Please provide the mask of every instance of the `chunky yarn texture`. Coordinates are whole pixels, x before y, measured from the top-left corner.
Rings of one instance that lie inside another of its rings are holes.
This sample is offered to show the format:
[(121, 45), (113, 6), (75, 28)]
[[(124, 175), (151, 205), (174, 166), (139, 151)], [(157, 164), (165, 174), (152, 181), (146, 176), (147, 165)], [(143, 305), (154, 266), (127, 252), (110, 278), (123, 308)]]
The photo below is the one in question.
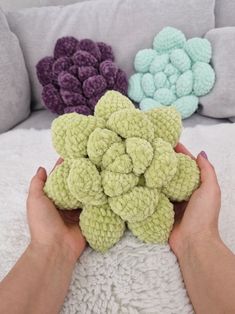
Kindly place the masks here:
[(180, 114), (173, 108), (159, 108), (144, 112), (136, 108), (129, 99), (118, 92), (109, 91), (98, 101), (94, 116), (86, 116), (75, 113), (66, 114), (55, 119), (52, 125), (52, 141), (57, 152), (64, 160), (48, 177), (44, 191), (59, 209), (73, 209), (81, 207), (80, 226), (83, 233), (92, 248), (98, 251), (105, 252), (117, 242), (122, 236), (127, 226), (135, 236), (147, 243), (165, 243), (168, 239), (174, 220), (174, 214), (172, 201), (180, 201), (187, 200), (199, 184), (199, 171), (195, 161), (189, 157), (180, 153), (176, 153), (173, 148), (178, 142), (181, 131), (181, 121)]
[(139, 104), (140, 108), (144, 111), (164, 105), (175, 107), (180, 113), (183, 118), (187, 118), (197, 110), (199, 101), (199, 97), (208, 94), (213, 87), (215, 80), (215, 72), (209, 63), (212, 55), (212, 50), (210, 42), (206, 39), (198, 38), (193, 38), (186, 40), (185, 35), (178, 29), (171, 27), (165, 27), (155, 37), (153, 43), (153, 48), (140, 50), (135, 56), (134, 65), (136, 73), (129, 78), (129, 85), (128, 94), (130, 98)]
[(79, 41), (73, 37), (64, 37), (57, 40), (54, 50), (54, 55), (46, 57), (39, 61), (36, 67), (38, 80), (43, 87), (42, 94), (42, 98), (45, 105), (49, 110), (60, 115), (66, 113), (76, 112), (86, 115), (93, 114), (95, 105), (102, 95), (108, 90), (116, 90), (126, 95), (128, 83), (126, 73), (118, 68), (114, 61), (114, 55), (111, 46), (101, 42), (96, 43), (89, 39), (83, 39)]

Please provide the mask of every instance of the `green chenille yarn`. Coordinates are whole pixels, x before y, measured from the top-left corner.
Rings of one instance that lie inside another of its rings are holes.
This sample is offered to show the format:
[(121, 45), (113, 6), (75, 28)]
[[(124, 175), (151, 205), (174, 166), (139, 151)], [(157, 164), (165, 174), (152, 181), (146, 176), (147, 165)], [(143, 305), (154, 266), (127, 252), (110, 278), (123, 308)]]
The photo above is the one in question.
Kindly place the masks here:
[(175, 201), (179, 202), (183, 201), (188, 200), (192, 193), (198, 186), (200, 177), (199, 170), (196, 163), (190, 157), (180, 153), (176, 154), (178, 162), (177, 163), (177, 170), (175, 175), (168, 185), (163, 188), (163, 192), (171, 201)]
[(85, 205), (81, 213), (80, 218), (80, 225), (82, 233), (86, 235), (86, 239), (89, 243), (91, 247), (100, 252), (104, 253), (119, 240), (122, 236), (125, 230), (125, 224), (123, 220), (111, 210), (108, 204), (101, 206)]
[(172, 228), (174, 220), (174, 214), (173, 205), (165, 195), (161, 193), (159, 197), (158, 203), (152, 215), (141, 221), (137, 222), (128, 222), (128, 227), (132, 232), (136, 236), (143, 241), (147, 243), (156, 243), (163, 244), (167, 241), (166, 234), (169, 234)]
[[(199, 183), (199, 171), (195, 161), (184, 155), (175, 153), (174, 148), (179, 139), (182, 126), (180, 114), (173, 108), (167, 108), (161, 107), (145, 112), (136, 109), (128, 98), (115, 91), (108, 91), (97, 103), (94, 116), (84, 116), (76, 113), (66, 114), (55, 119), (52, 125), (52, 141), (57, 152), (64, 158), (64, 162), (56, 167), (54, 171), (48, 176), (44, 191), (59, 209), (73, 209), (81, 207), (82, 211), (80, 219), (81, 230), (91, 247), (100, 252), (105, 252), (115, 244), (122, 236), (126, 226), (141, 240), (148, 243), (166, 243), (173, 224), (174, 210), (170, 201), (187, 200)], [(175, 74), (175, 69), (168, 66), (168, 72)], [(150, 53), (148, 58), (153, 58)]]
[(172, 180), (176, 173), (177, 169), (177, 160), (176, 155), (171, 145), (167, 143), (160, 138), (157, 138), (153, 144), (154, 152), (154, 156), (150, 165), (144, 174), (146, 182), (146, 186), (150, 188), (156, 188), (160, 189), (164, 186), (167, 186), (170, 181)]
[(176, 109), (171, 107), (171, 108), (162, 107), (160, 108), (156, 108), (156, 109), (145, 112), (145, 114), (147, 117), (152, 123), (154, 131), (154, 138), (160, 138), (169, 143), (174, 147), (178, 142), (179, 138), (179, 134), (181, 134), (182, 126), (181, 122), (181, 118), (179, 114)]
[(128, 95), (133, 101), (139, 104), (141, 110), (146, 111), (163, 106), (174, 107), (179, 111), (183, 119), (189, 117), (197, 110), (200, 96), (203, 96), (210, 92), (215, 82), (215, 72), (209, 63), (212, 55), (212, 50), (210, 42), (204, 38), (194, 38), (186, 40), (185, 35), (179, 30), (173, 27), (165, 27), (154, 37), (152, 49), (143, 49), (137, 52), (134, 61), (134, 68), (136, 72), (129, 78)]
[(99, 205), (107, 203), (107, 198), (103, 191), (102, 183), (100, 174), (96, 167), (89, 159), (85, 158), (79, 158), (73, 162), (67, 181), (70, 192), (81, 202), (85, 204)]
[(153, 189), (148, 189), (150, 188), (140, 186), (136, 186), (126, 193), (122, 195), (114, 197), (109, 197), (109, 204), (112, 210), (124, 220), (130, 222), (141, 221), (149, 216), (154, 212), (158, 199), (158, 191)]
[(69, 188), (68, 183), (68, 178), (72, 164), (74, 163), (69, 160), (65, 160), (61, 165), (57, 166), (56, 167), (52, 173), (48, 176), (44, 189), (44, 191), (47, 195), (50, 198), (54, 201), (55, 205), (59, 208), (74, 209), (80, 207), (82, 205), (80, 201), (75, 197), (74, 197)]
[(96, 128), (100, 127), (104, 127), (105, 123), (103, 119), (96, 118), (93, 116), (87, 116), (79, 115), (75, 113), (62, 115), (53, 121), (52, 126), (52, 142), (55, 149), (58, 154), (65, 159), (66, 158), (74, 158), (85, 157), (87, 154), (87, 142), (90, 135)]

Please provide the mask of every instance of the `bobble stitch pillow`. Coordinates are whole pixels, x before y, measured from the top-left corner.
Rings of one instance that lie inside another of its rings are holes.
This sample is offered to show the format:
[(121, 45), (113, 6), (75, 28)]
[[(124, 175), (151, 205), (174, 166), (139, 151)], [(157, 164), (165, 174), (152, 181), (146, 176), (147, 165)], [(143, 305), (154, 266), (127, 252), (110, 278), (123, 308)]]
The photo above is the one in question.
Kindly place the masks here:
[(70, 210), (81, 207), (80, 224), (82, 232), (93, 249), (104, 253), (117, 242), (122, 236), (127, 226), (135, 236), (147, 243), (165, 243), (168, 239), (174, 220), (174, 214), (172, 201), (180, 201), (187, 200), (199, 184), (199, 171), (195, 161), (189, 157), (180, 153), (176, 153), (173, 148), (178, 141), (181, 131), (181, 119), (179, 113), (173, 108), (159, 108), (144, 112), (136, 109), (130, 100), (118, 92), (109, 91), (98, 101), (94, 116), (86, 116), (75, 113), (65, 114), (55, 119), (52, 125), (52, 141), (57, 152), (64, 160), (49, 176), (45, 185), (44, 191), (58, 208)]
[(153, 43), (153, 48), (140, 50), (135, 56), (134, 67), (137, 73), (131, 76), (129, 80), (129, 85), (128, 94), (131, 99), (138, 103), (141, 109), (145, 111), (162, 105), (175, 107), (180, 113), (183, 118), (187, 118), (197, 110), (200, 96), (206, 95), (213, 87), (215, 80), (215, 75), (214, 71), (209, 63), (212, 55), (212, 50), (210, 42), (206, 39), (198, 38), (194, 38), (186, 40), (185, 35), (178, 29), (171, 27), (165, 27), (155, 37)]
[(89, 39), (83, 39), (79, 41), (73, 37), (63, 37), (57, 40), (54, 50), (54, 55), (46, 57), (39, 61), (36, 66), (37, 74), (40, 83), (43, 87), (42, 94), (42, 98), (46, 107), (52, 112), (60, 115), (66, 113), (75, 112), (87, 115), (93, 114), (95, 105), (99, 99), (106, 91), (111, 89), (116, 90), (126, 95), (128, 82), (125, 72), (118, 68), (114, 61), (114, 55), (111, 47), (102, 42), (96, 43)]

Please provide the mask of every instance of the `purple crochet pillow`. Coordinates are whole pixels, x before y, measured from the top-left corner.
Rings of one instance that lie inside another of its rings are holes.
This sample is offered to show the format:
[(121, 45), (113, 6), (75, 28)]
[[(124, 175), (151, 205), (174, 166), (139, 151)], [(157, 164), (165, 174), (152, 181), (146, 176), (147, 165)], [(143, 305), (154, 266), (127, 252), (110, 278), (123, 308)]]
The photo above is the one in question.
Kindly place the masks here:
[(107, 90), (116, 90), (127, 96), (128, 80), (124, 71), (118, 68), (114, 61), (114, 57), (112, 47), (102, 42), (96, 43), (89, 39), (84, 39), (79, 41), (73, 37), (64, 37), (57, 40), (54, 50), (54, 57), (46, 57), (39, 61), (36, 66), (37, 74), (39, 81), (43, 87), (42, 94), (42, 98), (46, 107), (54, 113), (61, 114), (73, 112), (89, 115), (93, 113), (95, 105)]

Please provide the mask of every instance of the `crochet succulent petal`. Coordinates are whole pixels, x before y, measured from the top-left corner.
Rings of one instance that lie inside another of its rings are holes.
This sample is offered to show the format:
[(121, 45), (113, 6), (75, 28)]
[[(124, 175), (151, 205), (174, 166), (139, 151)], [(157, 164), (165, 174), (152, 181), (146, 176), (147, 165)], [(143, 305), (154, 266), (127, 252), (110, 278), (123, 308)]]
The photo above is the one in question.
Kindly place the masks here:
[(133, 188), (138, 184), (139, 178), (132, 173), (119, 173), (105, 170), (101, 172), (102, 182), (105, 194), (111, 197), (117, 196), (123, 194), (127, 192)]
[(81, 106), (87, 105), (86, 98), (82, 95), (79, 93), (77, 93), (69, 91), (62, 89), (60, 90), (60, 94), (62, 98), (65, 105), (70, 106), (68, 107), (74, 106), (83, 105)]
[(98, 75), (98, 70), (92, 66), (79, 66), (81, 67), (77, 67), (78, 71), (78, 79), (82, 82), (86, 80), (90, 77), (92, 77)]
[(136, 102), (141, 102), (141, 100), (145, 97), (141, 84), (142, 79), (143, 75), (143, 74), (140, 73), (136, 73), (131, 76), (129, 80), (128, 91), (128, 96), (133, 100)]
[(125, 146), (124, 142), (119, 142), (121, 143), (116, 143), (112, 144), (104, 154), (102, 158), (102, 167), (105, 168), (103, 169), (108, 168), (108, 166), (115, 162), (116, 159), (125, 154)]
[(98, 102), (95, 109), (95, 116), (101, 118), (105, 120), (108, 120), (112, 113), (113, 113), (122, 109), (133, 109), (135, 108), (132, 102), (126, 97), (120, 93), (116, 92), (108, 91)]
[(183, 74), (179, 76), (176, 82), (176, 93), (178, 97), (182, 97), (191, 94), (193, 87), (193, 74), (191, 70), (189, 70), (183, 73)]
[(202, 62), (209, 63), (210, 60), (212, 55), (212, 50), (210, 42), (207, 39), (203, 38), (194, 38), (187, 40), (187, 41), (184, 47), (186, 51), (190, 57), (194, 62), (198, 62), (196, 61)]
[(178, 142), (181, 133), (182, 125), (180, 115), (177, 111), (172, 108), (159, 108), (149, 111), (148, 110), (145, 114), (150, 121), (151, 121), (154, 128), (154, 134), (155, 138), (160, 138), (169, 143), (174, 147)]
[(108, 204), (106, 204), (101, 206), (87, 205), (84, 208), (80, 216), (80, 226), (83, 234), (89, 243), (91, 247), (95, 250), (103, 253), (105, 252), (120, 240), (125, 230), (125, 224), (122, 219), (111, 210)]
[(119, 69), (116, 76), (115, 81), (113, 88), (113, 90), (118, 91), (124, 95), (127, 95), (128, 87), (128, 82), (126, 74), (123, 70)]
[(78, 208), (82, 206), (81, 202), (75, 197), (74, 197), (70, 191), (67, 181), (70, 171), (72, 165), (72, 161), (64, 161), (63, 163), (57, 166), (56, 167), (50, 175), (47, 180), (44, 189), (44, 191), (47, 195), (54, 203), (58, 208), (63, 209), (73, 209)]
[(186, 52), (182, 49), (176, 49), (172, 51), (170, 56), (170, 60), (172, 64), (175, 68), (181, 72), (184, 72), (190, 69), (191, 67), (191, 61), (189, 57)]
[(155, 100), (163, 105), (167, 105), (167, 106), (171, 104), (176, 100), (176, 97), (173, 91), (167, 88), (161, 88), (157, 90), (154, 95), (154, 100)]
[(156, 55), (151, 64), (149, 69), (150, 73), (155, 74), (164, 70), (169, 61), (169, 57), (168, 54), (165, 54), (161, 55)]
[(54, 62), (52, 69), (53, 74), (55, 79), (57, 79), (59, 74), (63, 71), (67, 71), (73, 64), (70, 58), (66, 56), (62, 56), (64, 57), (61, 57)]
[(134, 62), (135, 71), (145, 73), (149, 71), (149, 68), (153, 60), (156, 56), (157, 54), (155, 50), (151, 49), (145, 49), (141, 50), (136, 54)]
[(90, 39), (81, 39), (77, 45), (77, 49), (82, 51), (86, 51), (92, 55), (99, 61), (101, 60), (101, 52), (98, 45)]
[(55, 61), (53, 57), (46, 57), (41, 60), (40, 60), (36, 66), (36, 68), (38, 79), (41, 85), (44, 86), (48, 84), (53, 83), (54, 79), (52, 71), (52, 67), (54, 62)]
[(155, 140), (153, 144), (154, 152), (152, 161), (150, 165), (144, 174), (146, 182), (146, 186), (150, 188), (157, 188), (159, 189), (167, 185), (171, 181), (175, 174), (177, 170), (177, 160), (176, 155), (171, 145), (159, 138)]
[(153, 49), (143, 49), (137, 52), (135, 58), (134, 65), (136, 72), (129, 79), (128, 96), (139, 105), (141, 110), (146, 111), (163, 106), (173, 106), (181, 115), (183, 119), (188, 117), (194, 113), (198, 107), (199, 97), (208, 94), (213, 87), (215, 82), (215, 75), (214, 71), (209, 63), (212, 55), (212, 50), (210, 42), (206, 39), (198, 38), (193, 38), (186, 41), (184, 34), (178, 29), (171, 27), (165, 27), (155, 37), (153, 43)]
[(71, 120), (72, 121), (77, 118), (75, 113), (72, 114), (65, 114), (61, 116), (54, 120), (53, 120), (51, 128), (52, 138), (53, 147), (54, 147), (56, 151), (60, 156), (64, 158), (68, 156), (67, 155), (65, 145), (66, 136), (67, 130), (69, 127), (69, 123), (67, 123)]
[(87, 153), (91, 161), (98, 166), (102, 165), (101, 164), (102, 159), (103, 155), (108, 149), (112, 144), (121, 142), (121, 139), (116, 133), (111, 131), (107, 129), (96, 128), (90, 135), (88, 140), (87, 147)]
[(152, 215), (141, 221), (137, 222), (128, 222), (128, 227), (136, 237), (143, 241), (147, 243), (154, 243), (165, 244), (167, 241), (174, 222), (174, 214), (173, 205), (164, 194), (160, 194), (158, 203), (155, 210)]
[(126, 141), (126, 149), (127, 153), (131, 158), (133, 165), (133, 172), (137, 175), (143, 174), (149, 166), (153, 158), (153, 148), (151, 144), (147, 141), (143, 139), (135, 137), (131, 138), (127, 138)]
[(114, 61), (114, 56), (113, 51), (111, 46), (106, 44), (102, 42), (98, 42), (97, 44), (100, 50), (101, 54), (101, 61), (109, 60)]
[(42, 94), (42, 98), (44, 102), (47, 106), (53, 113), (62, 114), (64, 111), (64, 104), (60, 94), (57, 88), (52, 84), (48, 84), (43, 87)]
[(129, 173), (133, 171), (133, 166), (131, 158), (126, 154), (122, 154), (124, 155), (118, 156), (116, 157), (114, 161), (110, 164), (108, 166), (106, 169), (111, 171), (115, 173), (125, 173), (123, 174)]
[(155, 86), (153, 74), (152, 76), (150, 73), (147, 73), (143, 75), (141, 83), (143, 91), (144, 91), (144, 93), (147, 97), (150, 96), (148, 97), (153, 97), (155, 90)]
[(78, 66), (89, 66), (98, 67), (98, 60), (90, 53), (86, 51), (80, 50), (79, 50), (75, 52), (72, 58), (73, 63)]
[(125, 194), (119, 196), (111, 197), (108, 199), (111, 209), (125, 221), (132, 222), (141, 221), (151, 215), (154, 211), (158, 201), (158, 194), (157, 190), (146, 188), (148, 187), (136, 186), (130, 191)]
[(154, 80), (155, 86), (157, 89), (164, 88), (166, 85), (167, 79), (167, 75), (163, 72), (162, 71), (157, 73), (154, 76)]
[(55, 149), (60, 156), (64, 158), (76, 158), (83, 157), (87, 155), (87, 145), (88, 139), (91, 133), (98, 127), (104, 126), (104, 122), (102, 119), (96, 118), (92, 116), (88, 116), (88, 117), (74, 113), (70, 113), (59, 117), (53, 121), (52, 126), (52, 139), (53, 145)]
[(65, 56), (69, 57), (73, 55), (76, 50), (78, 44), (78, 40), (75, 38), (71, 36), (67, 36), (69, 37), (64, 37), (57, 40), (54, 50), (54, 55), (55, 59), (57, 59), (63, 56)]
[(185, 35), (179, 30), (175, 28), (171, 27), (165, 27), (158, 33), (154, 39), (153, 44), (154, 49), (159, 53), (163, 53), (168, 52), (175, 48), (182, 48), (184, 45), (186, 41)]
[(186, 118), (190, 116), (197, 110), (198, 106), (199, 98), (193, 95), (187, 95), (189, 96), (184, 96), (180, 98), (179, 98), (170, 106), (177, 109), (177, 111), (181, 112), (184, 116)]
[(74, 160), (67, 181), (69, 189), (72, 195), (76, 196), (79, 201), (86, 204), (97, 205), (101, 205), (107, 203), (107, 198), (103, 191), (101, 181), (101, 177), (95, 165), (89, 160), (85, 158), (81, 158)]
[(58, 77), (58, 83), (61, 88), (71, 92), (78, 93), (82, 94), (82, 90), (80, 81), (74, 76), (68, 72), (64, 71), (61, 71)]
[(199, 170), (195, 161), (190, 158), (190, 157), (180, 153), (177, 154), (178, 166), (175, 175), (168, 185), (163, 189), (163, 193), (172, 201), (176, 201), (179, 202), (188, 200), (192, 192), (198, 187), (199, 183)]
[(134, 109), (125, 109), (113, 113), (107, 122), (107, 127), (111, 130), (115, 132), (119, 135), (124, 138), (135, 137), (140, 137), (147, 140), (151, 141), (154, 137), (154, 133), (153, 126), (149, 119), (138, 110)]
[(196, 62), (193, 67), (192, 69), (194, 74), (194, 82), (193, 89), (196, 96), (202, 96), (207, 94), (213, 86), (215, 81), (215, 75), (214, 71), (210, 65), (206, 63), (198, 62)]
[(104, 77), (100, 75), (98, 75), (90, 77), (83, 82), (83, 89), (84, 95), (88, 98), (96, 96), (105, 91), (107, 87), (107, 85), (106, 81)]

